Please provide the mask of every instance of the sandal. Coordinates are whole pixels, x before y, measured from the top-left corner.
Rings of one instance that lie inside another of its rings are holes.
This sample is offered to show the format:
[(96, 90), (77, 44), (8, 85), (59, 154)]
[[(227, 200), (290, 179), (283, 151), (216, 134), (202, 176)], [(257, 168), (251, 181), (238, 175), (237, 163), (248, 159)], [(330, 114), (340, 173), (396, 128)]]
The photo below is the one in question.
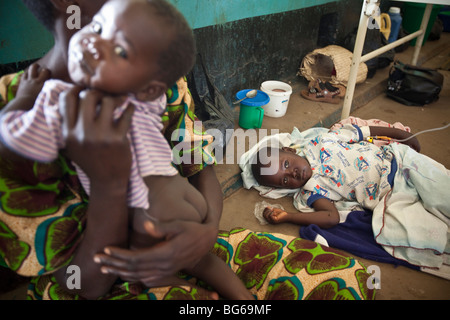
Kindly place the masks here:
[(338, 85), (333, 85), (328, 82), (323, 83), (320, 79), (310, 82), (307, 90), (302, 90), (301, 95), (306, 99), (314, 101), (321, 101), (329, 103), (338, 104), (341, 102), (341, 98), (344, 98), (345, 94), (345, 87)]

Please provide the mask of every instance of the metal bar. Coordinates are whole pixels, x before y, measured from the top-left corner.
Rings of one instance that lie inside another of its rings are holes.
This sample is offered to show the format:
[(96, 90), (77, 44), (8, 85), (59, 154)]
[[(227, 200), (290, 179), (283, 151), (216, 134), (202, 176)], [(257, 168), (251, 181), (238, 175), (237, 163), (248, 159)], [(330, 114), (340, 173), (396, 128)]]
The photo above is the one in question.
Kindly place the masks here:
[(396, 47), (409, 41), (421, 35), (423, 33), (422, 29), (417, 31), (396, 41), (386, 45), (371, 52), (361, 57), (361, 62), (365, 62)]
[(341, 114), (341, 119), (345, 119), (349, 117), (356, 83), (357, 74), (360, 62), (366, 35), (369, 17), (365, 14), (367, 5), (367, 1), (364, 1), (362, 9), (356, 38), (355, 43), (349, 77), (343, 106)]
[(428, 24), (432, 9), (433, 5), (433, 4), (428, 3), (426, 6), (424, 14), (422, 20), (421, 26), (419, 30), (423, 31), (421, 35), (417, 38), (416, 43), (411, 62), (412, 65), (416, 65), (417, 63), (420, 52), (424, 38)]
[[(417, 64), (418, 59), (433, 6), (430, 2), (438, 3), (441, 0), (425, 0), (417, 1), (413, 0), (410, 2), (423, 2), (427, 3), (425, 11), (422, 20), (421, 26), (419, 30), (392, 43), (382, 47), (361, 57), (367, 30), (369, 16), (366, 13), (368, 4), (373, 4), (368, 0), (364, 0), (360, 20), (358, 28), (357, 35), (353, 52), (352, 63), (350, 71), (349, 78), (347, 85), (347, 89), (341, 114), (341, 119), (345, 119), (349, 117), (356, 84), (356, 78), (360, 62), (365, 62), (389, 50), (415, 38), (417, 38), (415, 47), (411, 63), (413, 65)], [(399, 0), (407, 2), (405, 0)]]

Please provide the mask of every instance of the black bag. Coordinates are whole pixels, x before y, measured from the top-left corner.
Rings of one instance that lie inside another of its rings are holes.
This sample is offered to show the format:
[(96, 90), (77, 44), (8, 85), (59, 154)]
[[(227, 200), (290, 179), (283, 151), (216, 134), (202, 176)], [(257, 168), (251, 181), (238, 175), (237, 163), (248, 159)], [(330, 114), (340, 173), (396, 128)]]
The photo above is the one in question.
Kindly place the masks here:
[[(367, 61), (365, 63), (368, 69), (368, 73), (367, 78), (372, 78), (375, 74), (378, 69), (382, 69), (389, 66), (394, 60), (395, 53), (394, 49), (391, 49), (382, 54)], [(377, 29), (368, 29), (366, 35), (362, 53), (364, 55), (382, 47), (386, 45), (387, 42), (382, 33)], [(357, 27), (352, 32), (347, 35), (344, 40), (344, 47), (350, 51), (353, 52), (356, 40), (357, 32)]]
[(435, 70), (404, 64), (399, 61), (396, 61), (390, 71), (387, 90), (387, 96), (403, 104), (410, 106), (422, 106), (438, 100), (443, 84), (443, 75)]

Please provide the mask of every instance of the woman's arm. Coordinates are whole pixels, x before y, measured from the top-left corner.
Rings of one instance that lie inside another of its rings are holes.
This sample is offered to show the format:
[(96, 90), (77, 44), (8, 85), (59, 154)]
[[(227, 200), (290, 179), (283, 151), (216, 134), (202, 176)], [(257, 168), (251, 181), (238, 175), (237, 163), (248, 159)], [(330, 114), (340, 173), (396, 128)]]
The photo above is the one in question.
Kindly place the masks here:
[[(117, 277), (114, 275), (102, 273), (98, 264), (94, 262), (94, 257), (97, 253), (102, 252), (106, 246), (115, 246), (124, 248), (128, 246), (128, 222), (127, 189), (131, 164), (131, 153), (126, 136), (131, 120), (132, 111), (130, 107), (116, 123), (113, 119), (113, 111), (118, 102), (109, 97), (105, 97), (96, 91), (87, 91), (83, 97), (79, 98), (80, 88), (74, 88), (67, 92), (63, 98), (62, 112), (64, 121), (63, 132), (67, 146), (65, 152), (70, 159), (78, 164), (90, 179), (91, 188), (89, 204), (86, 215), (87, 220), (83, 238), (70, 264), (79, 266), (81, 273), (81, 289), (69, 290), (86, 298), (93, 299), (100, 297), (110, 290)], [(66, 281), (66, 268), (62, 268), (56, 272), (55, 276), (60, 285), (67, 290)], [(96, 111), (96, 106), (100, 104), (100, 112)]]

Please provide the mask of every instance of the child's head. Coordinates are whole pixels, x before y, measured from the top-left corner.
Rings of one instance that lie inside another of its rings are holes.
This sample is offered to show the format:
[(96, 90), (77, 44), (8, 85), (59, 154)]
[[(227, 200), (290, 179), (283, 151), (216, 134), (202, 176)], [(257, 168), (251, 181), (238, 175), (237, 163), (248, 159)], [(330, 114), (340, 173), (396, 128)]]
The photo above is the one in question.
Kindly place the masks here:
[(252, 162), (251, 168), (254, 177), (260, 185), (278, 188), (295, 189), (300, 188), (312, 177), (312, 170), (308, 161), (302, 157), (296, 154), (295, 150), (291, 148), (285, 148), (277, 149), (270, 147), (259, 150)]
[(84, 27), (72, 37), (69, 46), (69, 73), (73, 82), (79, 85), (97, 89), (108, 93), (121, 95), (131, 93), (141, 100), (153, 100), (161, 95), (181, 77), (187, 74), (192, 67), (195, 59), (195, 45), (192, 31), (185, 19), (172, 5), (163, 0), (109, 0), (93, 18), (91, 23)]

